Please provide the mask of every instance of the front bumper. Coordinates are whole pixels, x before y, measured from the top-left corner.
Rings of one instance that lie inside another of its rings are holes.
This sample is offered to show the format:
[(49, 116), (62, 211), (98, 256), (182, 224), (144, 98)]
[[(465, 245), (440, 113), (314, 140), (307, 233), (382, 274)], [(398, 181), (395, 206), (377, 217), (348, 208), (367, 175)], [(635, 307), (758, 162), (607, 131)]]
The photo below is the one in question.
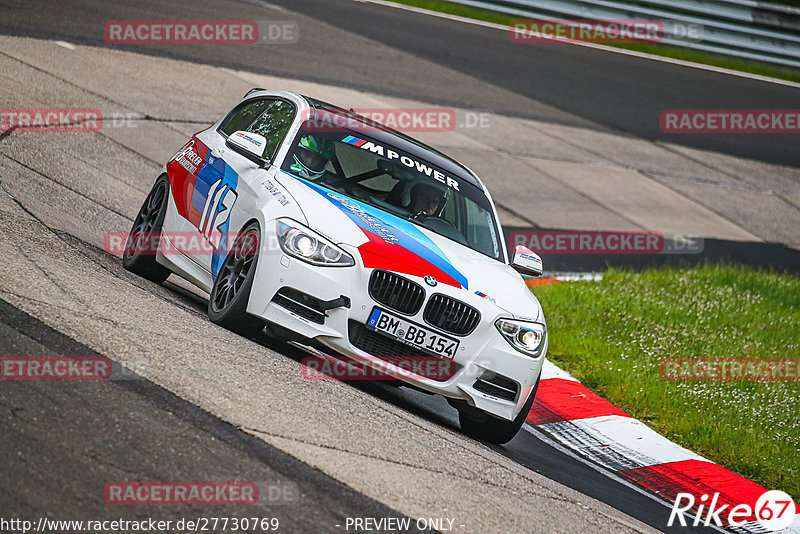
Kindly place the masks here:
[[(364, 268), (356, 248), (343, 246), (356, 260), (356, 266), (343, 268), (314, 266), (286, 255), (279, 249), (261, 253), (247, 312), (318, 342), (338, 353), (383, 370), (393, 370), (392, 364), (387, 362), (387, 354), (374, 355), (358, 347), (371, 347), (362, 341), (365, 326), (374, 306), (395, 313), (374, 300), (368, 292), (369, 279), (373, 269)], [(499, 317), (511, 317), (508, 313), (487, 300), (462, 289), (440, 284), (434, 288), (427, 287), (421, 278), (403, 274), (405, 278), (419, 283), (426, 291), (425, 301), (434, 293), (445, 294), (466, 303), (481, 311), (481, 321), (472, 333), (466, 336), (455, 336), (447, 331), (440, 333), (460, 340), (459, 348), (454, 358), (456, 371), (445, 380), (435, 380), (399, 369), (402, 379), (421, 389), (465, 402), (469, 405), (500, 418), (511, 421), (519, 413), (538, 377), (546, 354), (546, 345), (539, 358), (534, 359), (518, 352), (505, 341), (493, 324)], [(298, 291), (320, 301), (333, 301), (345, 296), (349, 301), (349, 307), (342, 306), (316, 313), (305, 308), (317, 307), (297, 295)], [(436, 331), (440, 330), (425, 323), (423, 316), (424, 305), (417, 314), (403, 318)], [(486, 385), (487, 381), (499, 382), (501, 390)], [(507, 391), (514, 385), (513, 399)], [(371, 336), (384, 336), (370, 331)]]

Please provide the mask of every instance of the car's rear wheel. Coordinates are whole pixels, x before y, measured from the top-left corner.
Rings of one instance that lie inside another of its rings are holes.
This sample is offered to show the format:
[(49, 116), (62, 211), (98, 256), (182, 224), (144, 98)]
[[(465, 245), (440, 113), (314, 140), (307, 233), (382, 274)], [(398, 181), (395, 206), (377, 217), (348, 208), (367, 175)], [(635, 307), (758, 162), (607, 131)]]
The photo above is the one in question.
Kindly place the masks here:
[(246, 337), (254, 337), (265, 327), (263, 321), (247, 313), (246, 309), (255, 275), (260, 241), (260, 229), (258, 223), (254, 222), (244, 228), (238, 235), (219, 271), (211, 291), (208, 307), (208, 316), (212, 322)]
[(472, 438), (496, 444), (504, 444), (510, 441), (518, 433), (525, 421), (534, 401), (540, 380), (537, 378), (536, 384), (532, 390), (525, 404), (515, 419), (511, 421), (499, 419), (487, 414), (482, 414), (484, 417), (476, 416), (475, 412), (464, 409), (459, 409), (459, 420), (462, 432)]
[(123, 267), (128, 270), (145, 278), (159, 284), (165, 281), (170, 274), (169, 270), (156, 262), (156, 252), (155, 247), (160, 236), (167, 207), (169, 195), (169, 181), (167, 175), (163, 175), (158, 178), (139, 211), (128, 236), (123, 254)]

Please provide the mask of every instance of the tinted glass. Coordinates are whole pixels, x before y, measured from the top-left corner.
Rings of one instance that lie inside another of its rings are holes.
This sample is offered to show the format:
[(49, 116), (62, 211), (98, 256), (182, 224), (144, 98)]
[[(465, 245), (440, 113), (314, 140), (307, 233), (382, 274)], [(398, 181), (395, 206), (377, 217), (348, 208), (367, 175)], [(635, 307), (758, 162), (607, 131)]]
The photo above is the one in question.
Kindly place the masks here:
[(241, 130), (262, 135), (267, 139), (263, 157), (272, 160), (294, 119), (295, 113), (295, 108), (293, 104), (282, 100), (268, 99), (261, 99), (245, 103), (238, 109), (221, 125), (220, 130), (226, 135), (230, 135), (236, 131)]
[[(459, 177), (450, 175), (417, 156), (405, 153), (399, 149), (373, 140), (360, 133), (351, 135), (346, 132), (322, 132), (306, 125), (298, 134), (283, 165), (284, 171), (408, 220), (438, 234), (498, 260), (503, 261), (500, 237), (490, 203), (483, 191)], [(312, 136), (312, 142), (304, 141), (304, 145), (318, 147), (320, 153), (327, 154), (323, 172), (304, 164), (305, 154), (300, 140)]]

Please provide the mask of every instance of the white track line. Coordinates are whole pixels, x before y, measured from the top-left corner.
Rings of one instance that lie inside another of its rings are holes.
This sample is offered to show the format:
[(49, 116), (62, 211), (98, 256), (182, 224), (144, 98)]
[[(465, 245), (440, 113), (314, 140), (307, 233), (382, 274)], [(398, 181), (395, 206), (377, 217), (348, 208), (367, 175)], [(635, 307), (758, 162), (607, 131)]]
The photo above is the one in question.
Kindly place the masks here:
[[(667, 63), (681, 66), (731, 75), (754, 80), (792, 87), (800, 88), (800, 83), (788, 81), (729, 69), (650, 54), (587, 42), (566, 42), (561, 44), (580, 46)], [(396, 3), (383, 0), (352, 0), (356, 2), (385, 6), (454, 21), (508, 32), (508, 26), (430, 10)]]
[(579, 382), (577, 379), (553, 363), (549, 360), (545, 359), (542, 370), (541, 380), (553, 379), (555, 378)]
[(693, 452), (678, 445), (656, 432), (637, 419), (615, 415), (607, 415), (539, 425), (540, 429), (569, 448), (612, 470), (619, 471), (688, 460), (709, 461)]

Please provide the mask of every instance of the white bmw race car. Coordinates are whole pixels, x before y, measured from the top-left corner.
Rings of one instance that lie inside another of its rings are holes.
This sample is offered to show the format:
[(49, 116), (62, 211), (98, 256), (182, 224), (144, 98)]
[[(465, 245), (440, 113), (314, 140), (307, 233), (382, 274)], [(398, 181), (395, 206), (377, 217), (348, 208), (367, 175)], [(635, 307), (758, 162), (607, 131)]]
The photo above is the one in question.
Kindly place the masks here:
[[(123, 256), (124, 267), (159, 284), (173, 272), (210, 293), (208, 312), (211, 321), (249, 337), (267, 327), (267, 332), (370, 369), (379, 369), (416, 388), (445, 396), (458, 410), (464, 433), (495, 443), (506, 443), (518, 432), (533, 402), (549, 341), (542, 309), (519, 273), (537, 276), (542, 273), (541, 258), (521, 245), (510, 258), (493, 202), (479, 178), (464, 166), (420, 142), (340, 108), (290, 92), (254, 89), (214, 125), (194, 135), (165, 165), (134, 222)], [(445, 363), (446, 372), (429, 373), (418, 361)]]

